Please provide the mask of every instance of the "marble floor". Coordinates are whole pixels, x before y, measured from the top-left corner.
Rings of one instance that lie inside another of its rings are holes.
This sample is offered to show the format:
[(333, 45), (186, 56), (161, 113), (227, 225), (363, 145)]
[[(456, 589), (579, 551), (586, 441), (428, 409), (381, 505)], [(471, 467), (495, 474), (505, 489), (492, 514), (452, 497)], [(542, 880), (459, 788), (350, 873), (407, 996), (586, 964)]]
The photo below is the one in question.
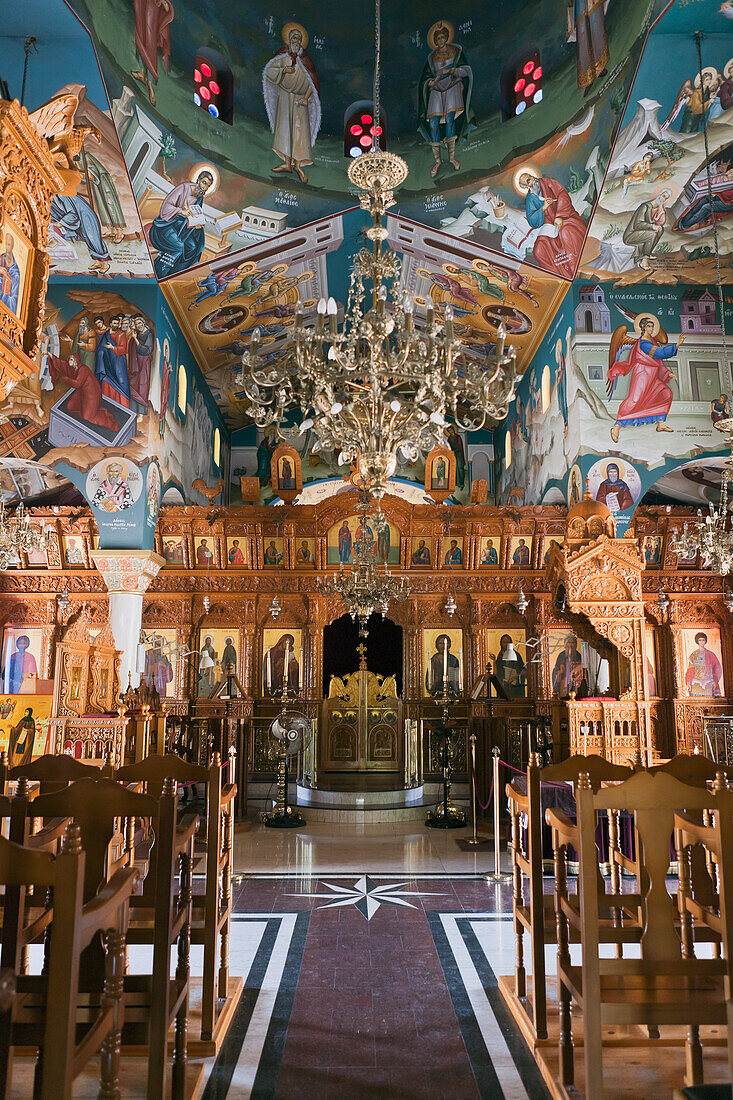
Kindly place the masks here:
[(493, 858), (492, 844), (465, 849), (470, 830), (429, 830), (412, 824), (369, 827), (312, 825), (301, 831), (269, 830), (260, 825), (236, 835), (234, 917), (231, 944), (245, 982), (245, 993), (228, 1039), (209, 1072), (203, 1100), (281, 1099), (381, 1098), (473, 1100), (478, 1097), (540, 1100), (547, 1095), (537, 1070), (509, 1020), (496, 986), (496, 977), (514, 966), (509, 887), (486, 882)]

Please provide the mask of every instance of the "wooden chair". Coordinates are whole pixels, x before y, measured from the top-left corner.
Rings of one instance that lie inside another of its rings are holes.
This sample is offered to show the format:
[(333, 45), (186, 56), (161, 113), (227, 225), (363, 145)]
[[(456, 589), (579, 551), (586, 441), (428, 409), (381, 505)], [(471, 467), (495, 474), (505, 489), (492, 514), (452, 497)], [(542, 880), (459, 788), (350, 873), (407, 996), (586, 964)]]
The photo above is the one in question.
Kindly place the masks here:
[[(665, 887), (669, 860), (669, 841), (677, 811), (702, 811), (720, 807), (722, 795), (681, 783), (666, 772), (639, 771), (626, 781), (594, 792), (589, 781), (581, 775), (576, 791), (578, 822), (576, 826), (564, 815), (548, 809), (546, 817), (552, 828), (556, 868), (556, 909), (558, 916), (558, 975), (560, 1022), (559, 1054), (561, 1087), (568, 1089), (574, 1085), (574, 1065), (570, 1007), (573, 1001), (583, 1013), (585, 1094), (593, 1100), (603, 1099), (602, 1027), (606, 1025), (686, 1025), (690, 1029), (686, 1046), (689, 1083), (697, 1084), (700, 1071), (694, 1036), (699, 1025), (726, 1023), (726, 1012), (723, 979), (730, 980), (726, 959), (697, 959), (685, 954), (678, 927), (677, 908)], [(640, 875), (636, 895), (609, 893), (599, 898), (597, 853), (595, 835), (598, 811), (623, 810), (634, 814)], [(603, 942), (627, 943), (629, 938), (640, 942), (641, 958), (602, 958), (598, 947)], [(580, 853), (578, 895), (568, 894), (565, 855), (570, 844)], [(580, 935), (581, 965), (572, 965), (569, 944), (573, 928)], [(641, 936), (637, 935), (639, 922), (628, 918), (630, 909), (641, 912)], [(610, 910), (616, 919), (600, 933), (601, 921)], [(729, 817), (733, 811), (731, 798), (726, 792), (725, 809)]]
[[(165, 1093), (168, 1029), (175, 1023), (171, 1094), (174, 1100), (182, 1100), (185, 1089), (193, 839), (199, 820), (195, 817), (179, 828), (177, 817), (175, 781), (166, 780), (159, 799), (127, 789), (113, 780), (84, 778), (53, 794), (41, 795), (33, 802), (32, 814), (46, 818), (70, 816), (80, 825), (86, 857), (84, 895), (88, 899), (107, 878), (111, 867), (110, 846), (119, 819), (134, 819), (144, 823), (154, 838), (142, 891), (131, 899), (127, 943), (153, 944), (152, 966), (147, 972), (127, 973), (124, 980), (125, 1021), (123, 1043), (148, 1046), (147, 1100), (159, 1100)], [(100, 957), (92, 954), (81, 961), (94, 973), (99, 973)], [(172, 949), (178, 951), (174, 978), (170, 977)], [(174, 889), (177, 863), (180, 867), (178, 892)]]
[[(599, 756), (572, 756), (561, 763), (550, 765), (540, 770), (538, 757), (533, 754), (528, 765), (525, 794), (516, 780), (506, 785), (509, 807), (512, 842), (511, 851), (514, 897), (515, 965), (515, 995), (527, 1012), (527, 1022), (535, 1039), (547, 1039), (547, 1010), (545, 944), (556, 943), (557, 929), (553, 895), (544, 893), (541, 797), (541, 782), (564, 782), (576, 784), (581, 773), (590, 774), (594, 789), (598, 789), (603, 782), (618, 781), (632, 775), (631, 769), (610, 763)], [(526, 970), (524, 960), (524, 934), (529, 935), (532, 976), (532, 998), (528, 997)], [(522, 816), (526, 821), (526, 855), (522, 848)]]
[[(728, 964), (723, 974), (728, 1034), (729, 1071), (733, 1082), (733, 995), (730, 953), (733, 949), (733, 800), (719, 772), (713, 784), (713, 793), (717, 796), (720, 806), (703, 824), (696, 820), (688, 812), (675, 814), (675, 844), (678, 856), (678, 909), (680, 916), (683, 951), (687, 957), (694, 956), (695, 941), (700, 938), (701, 928), (710, 931), (721, 944)], [(701, 896), (695, 886), (693, 852), (703, 848), (714, 873), (714, 891), (712, 896)], [(690, 1082), (703, 1081), (702, 1053), (698, 1027), (693, 1027), (689, 1052), (694, 1061), (687, 1074)]]
[(84, 778), (112, 777), (112, 767), (107, 763), (94, 764), (84, 763), (66, 754), (48, 754), (37, 758), (31, 762), (17, 766), (9, 771), (8, 776), (9, 780), (24, 778), (39, 783), (41, 794), (52, 793), (63, 789), (76, 780)]
[(237, 787), (234, 782), (224, 783), (224, 772), (219, 755), (214, 753), (209, 768), (188, 763), (173, 753), (164, 756), (155, 754), (140, 762), (117, 769), (114, 776), (118, 781), (139, 783), (143, 785), (147, 794), (157, 797), (167, 776), (181, 783), (192, 782), (206, 784), (207, 803), (205, 892), (192, 895), (191, 942), (204, 948), (202, 986), (202, 1007), (201, 1040), (212, 1040), (217, 1020), (217, 1001), (227, 997), (229, 990), (229, 973), (228, 950), (232, 901), (231, 878), (233, 859), (233, 810)]
[[(9, 1098), (12, 1090), (12, 1051), (14, 1046), (37, 1046), (39, 1053), (35, 1073), (34, 1096), (43, 1100), (71, 1100), (73, 1080), (101, 1048), (101, 1097), (119, 1097), (120, 1040), (123, 1017), (122, 996), (125, 936), (129, 899), (139, 877), (134, 869), (122, 869), (84, 905), (85, 854), (81, 847), (81, 830), (73, 823), (67, 826), (61, 853), (56, 857), (0, 838), (0, 881), (5, 887), (5, 907), (0, 962), (7, 992), (0, 1007), (0, 1097)], [(50, 935), (44, 973), (37, 976), (22, 973), (19, 966), (24, 949), (35, 937), (35, 919), (29, 922), (25, 902), (30, 887), (36, 892), (52, 892), (49, 928)], [(86, 985), (80, 994), (80, 964), (83, 950), (100, 939), (105, 964), (97, 987)]]

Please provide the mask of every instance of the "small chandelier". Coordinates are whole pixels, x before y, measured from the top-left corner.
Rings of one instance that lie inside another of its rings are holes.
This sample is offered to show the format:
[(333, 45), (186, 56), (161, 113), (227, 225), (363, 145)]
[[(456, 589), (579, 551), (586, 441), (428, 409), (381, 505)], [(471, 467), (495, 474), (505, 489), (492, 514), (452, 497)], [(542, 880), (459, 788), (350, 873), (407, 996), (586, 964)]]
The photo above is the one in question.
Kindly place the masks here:
[[(391, 603), (408, 598), (410, 590), (405, 578), (399, 580), (391, 575), (386, 565), (382, 573), (373, 544), (365, 534), (356, 540), (354, 560), (349, 571), (345, 571), (342, 563), (337, 577), (326, 580), (318, 579), (316, 583), (318, 591), (323, 595), (339, 597), (344, 603), (353, 621), (359, 621), (359, 638), (368, 636), (368, 620), (376, 610), (385, 616)], [(368, 521), (369, 499), (366, 489), (359, 510), (362, 516), (361, 528), (364, 533), (369, 527)], [(378, 512), (370, 517), (378, 531), (388, 521)]]
[[(690, 560), (699, 552), (702, 567), (711, 567), (723, 577), (733, 570), (733, 499), (729, 499), (729, 489), (733, 480), (733, 455), (725, 461), (722, 477), (720, 502), (717, 507), (710, 503), (708, 513), (703, 519), (702, 510), (698, 510), (698, 519), (691, 530), (685, 522), (682, 533), (674, 534), (672, 541), (672, 551)], [(733, 443), (733, 432), (728, 439)], [(733, 422), (729, 421), (725, 422), (733, 427)]]
[(279, 598), (277, 594), (275, 594), (272, 599), (269, 609), (269, 612), (273, 619), (276, 620), (280, 614), (282, 609), (280, 603)]
[(0, 570), (5, 570), (11, 565), (19, 563), (21, 551), (27, 553), (34, 551), (47, 552), (50, 545), (49, 533), (31, 526), (30, 517), (21, 502), (12, 514), (7, 511), (3, 500), (0, 504)]
[[(246, 411), (261, 429), (274, 424), (281, 438), (290, 442), (310, 429), (316, 436), (313, 452), (339, 450), (339, 463), (354, 462), (373, 497), (379, 500), (400, 459), (413, 462), (436, 445), (447, 446), (447, 416), (462, 430), (473, 431), (505, 417), (518, 380), (514, 348), (505, 351), (506, 328), (499, 326), (495, 346), (480, 357), (467, 354), (454, 330), (453, 310), (449, 304), (439, 313), (429, 299), (424, 322), (415, 320), (413, 300), (397, 288), (401, 271), (400, 257), (384, 245), (388, 234), (382, 218), (394, 202), (393, 192), (408, 176), (407, 164), (399, 157), (378, 147), (379, 126), (375, 126), (371, 149), (349, 163), (348, 178), (360, 192), (360, 205), (373, 216), (366, 234), (371, 246), (360, 250), (353, 263), (344, 322), (339, 329), (335, 299), (319, 299), (315, 327), (306, 327), (301, 303), (296, 307), (292, 351), (278, 360), (266, 361), (258, 354), (262, 330), (254, 328), (236, 383), (242, 388)], [(379, 119), (380, 8), (377, 0), (373, 118)], [(287, 427), (284, 419), (294, 409), (304, 416), (300, 425)]]
[(444, 611), (448, 616), (452, 618), (455, 613), (457, 605), (451, 592), (448, 597), (444, 606)]

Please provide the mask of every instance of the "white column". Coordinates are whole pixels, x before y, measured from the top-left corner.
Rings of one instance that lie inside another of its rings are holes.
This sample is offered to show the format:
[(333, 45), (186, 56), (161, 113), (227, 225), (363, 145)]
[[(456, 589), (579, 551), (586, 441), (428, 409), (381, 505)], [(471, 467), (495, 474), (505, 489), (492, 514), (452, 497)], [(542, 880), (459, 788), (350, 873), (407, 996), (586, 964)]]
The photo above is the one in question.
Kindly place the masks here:
[(113, 549), (92, 551), (93, 562), (104, 580), (109, 593), (109, 619), (116, 646), (121, 655), (120, 680), (120, 692), (127, 691), (129, 675), (133, 687), (137, 687), (140, 677), (137, 658), (142, 616), (143, 595), (166, 560), (150, 550)]
[(138, 667), (138, 650), (142, 617), (143, 593), (109, 592), (109, 617), (116, 648), (121, 653), (120, 676), (120, 690), (124, 693), (127, 689), (129, 681), (134, 689), (139, 685), (140, 671)]

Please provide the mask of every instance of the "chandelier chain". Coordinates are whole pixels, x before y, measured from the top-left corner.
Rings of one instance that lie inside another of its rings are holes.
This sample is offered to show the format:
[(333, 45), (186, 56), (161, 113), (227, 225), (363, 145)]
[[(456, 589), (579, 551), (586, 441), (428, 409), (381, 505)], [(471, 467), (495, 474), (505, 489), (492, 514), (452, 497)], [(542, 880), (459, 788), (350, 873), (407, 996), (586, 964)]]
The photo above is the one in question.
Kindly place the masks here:
[(373, 87), (373, 108), (374, 130), (372, 137), (372, 150), (379, 149), (379, 132), (381, 128), (380, 97), (381, 67), (381, 0), (375, 0), (375, 57)]

